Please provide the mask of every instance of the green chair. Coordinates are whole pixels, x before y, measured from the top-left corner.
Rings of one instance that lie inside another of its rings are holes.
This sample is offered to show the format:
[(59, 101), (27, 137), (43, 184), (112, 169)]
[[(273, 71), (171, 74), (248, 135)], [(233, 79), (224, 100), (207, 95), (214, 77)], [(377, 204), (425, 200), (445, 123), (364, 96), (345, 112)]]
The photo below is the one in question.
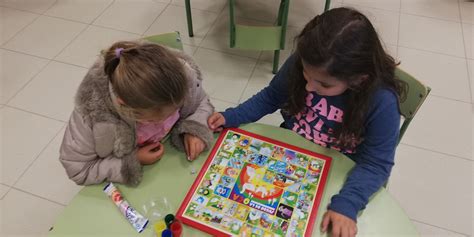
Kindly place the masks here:
[(150, 36), (145, 37), (144, 39), (149, 41), (152, 42), (160, 44), (173, 48), (183, 51), (183, 45), (181, 41), (180, 34), (177, 30), (176, 32), (174, 32), (162, 34)]
[(395, 74), (399, 79), (407, 83), (408, 89), (406, 97), (403, 101), (400, 102), (400, 109), (401, 113), (404, 118), (400, 131), (398, 142), (399, 143), (407, 129), (410, 123), (421, 106), (427, 97), (431, 90), (431, 88), (425, 85), (406, 72), (399, 68), (396, 68)]
[[(416, 114), (419, 109), (422, 105), (429, 94), (431, 90), (431, 88), (425, 85), (406, 72), (399, 68), (395, 69), (395, 74), (398, 78), (406, 83), (408, 88), (406, 96), (403, 101), (400, 101), (400, 109), (401, 115), (405, 118), (400, 129), (398, 140), (397, 144), (399, 144), (410, 123)], [(388, 180), (382, 187), (387, 188)]]
[[(280, 51), (285, 48), (285, 40), (287, 25), (290, 0), (281, 0), (276, 25), (272, 26), (254, 26), (240, 25), (235, 23), (235, 17), (234, 13), (235, 5), (235, 0), (229, 0), (230, 22), (230, 47), (249, 50), (274, 50), (273, 69), (273, 73), (278, 72)], [(186, 12), (187, 17), (188, 33), (190, 37), (193, 37), (193, 29), (191, 8), (190, 4), (190, 0), (185, 0)], [(329, 9), (330, 5), (330, 0), (326, 0), (325, 5), (325, 11)]]

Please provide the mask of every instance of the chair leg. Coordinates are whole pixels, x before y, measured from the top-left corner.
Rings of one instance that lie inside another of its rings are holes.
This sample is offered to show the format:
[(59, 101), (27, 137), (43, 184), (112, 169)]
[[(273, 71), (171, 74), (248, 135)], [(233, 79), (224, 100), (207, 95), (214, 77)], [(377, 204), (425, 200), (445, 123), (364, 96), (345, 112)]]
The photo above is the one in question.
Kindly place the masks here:
[(192, 16), (191, 11), (190, 0), (185, 0), (186, 12), (187, 19), (188, 33), (190, 37), (194, 37), (193, 30)]
[(280, 50), (276, 50), (274, 51), (273, 68), (272, 73), (275, 74), (277, 73), (279, 68), (279, 64)]
[(279, 68), (279, 64), (280, 50), (281, 50), (285, 49), (286, 37), (287, 24), (290, 0), (281, 0), (281, 2), (278, 16), (278, 20), (277, 25), (281, 26), (280, 39), (280, 49), (274, 51), (273, 70), (271, 71), (275, 74), (276, 74)]
[(330, 4), (331, 0), (326, 0), (325, 2), (325, 6), (324, 11), (325, 11), (329, 10), (330, 6)]

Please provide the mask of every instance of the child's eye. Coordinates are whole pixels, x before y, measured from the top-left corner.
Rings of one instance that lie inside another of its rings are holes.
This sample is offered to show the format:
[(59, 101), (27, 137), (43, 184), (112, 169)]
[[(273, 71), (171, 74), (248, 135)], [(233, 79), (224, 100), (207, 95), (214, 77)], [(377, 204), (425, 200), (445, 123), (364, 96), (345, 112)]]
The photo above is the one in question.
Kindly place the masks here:
[(318, 81), (315, 80), (315, 82), (320, 84), (323, 88), (329, 88), (332, 86), (325, 83)]

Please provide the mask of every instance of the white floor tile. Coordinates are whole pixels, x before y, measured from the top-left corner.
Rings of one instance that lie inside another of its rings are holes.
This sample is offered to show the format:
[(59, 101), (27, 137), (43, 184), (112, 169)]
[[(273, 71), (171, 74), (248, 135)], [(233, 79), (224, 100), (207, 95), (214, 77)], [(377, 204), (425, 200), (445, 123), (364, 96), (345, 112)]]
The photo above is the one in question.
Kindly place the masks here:
[[(404, 14), (401, 13), (399, 39), (399, 46), (403, 46), (413, 48), (425, 50), (447, 54), (455, 56), (464, 57), (464, 49), (462, 37), (461, 24), (459, 23), (423, 17)], [(440, 37), (445, 36), (447, 37)]]
[(460, 21), (460, 15), (458, 3), (458, 0), (401, 0), (401, 12), (406, 13), (417, 15), (424, 16), (453, 21)]
[(152, 25), (145, 35), (151, 35), (164, 33), (176, 31), (180, 32), (183, 43), (190, 44), (190, 45), (199, 46), (201, 42), (217, 18), (218, 14), (211, 12), (193, 9), (192, 14), (194, 37), (189, 37), (187, 25), (186, 20), (186, 15), (185, 8), (179, 6), (169, 5), (163, 13), (157, 19)]
[(256, 60), (235, 56), (201, 48), (195, 53), (194, 57), (197, 63), (202, 68), (204, 79), (204, 87), (210, 96), (215, 98), (234, 103), (237, 103), (248, 81), (252, 71), (256, 63)]
[[(251, 77), (240, 100), (240, 103), (244, 102), (260, 91), (265, 87), (269, 85), (274, 76), (272, 72), (272, 63), (263, 61), (259, 61), (257, 64), (256, 68)], [(281, 62), (282, 66), (284, 62)]]
[(183, 44), (183, 51), (189, 55), (195, 55), (193, 54), (197, 51), (198, 47), (193, 46), (185, 44)]
[[(258, 59), (262, 51), (254, 50), (245, 50), (234, 48), (230, 48), (229, 15), (226, 13), (219, 16), (216, 23), (208, 33), (200, 46), (205, 48), (212, 49), (224, 52), (231, 54), (253, 58)], [(268, 26), (272, 24), (241, 18), (236, 18), (237, 23), (243, 25), (264, 26)]]
[(382, 41), (387, 44), (397, 45), (398, 41), (399, 13), (397, 12), (377, 9), (373, 8), (357, 6), (358, 5), (350, 5), (344, 4), (354, 8), (358, 10), (366, 16), (374, 26), (378, 33)]
[(59, 149), (63, 139), (64, 129), (62, 129), (54, 139), (39, 156), (15, 185), (15, 187), (56, 202), (67, 205), (72, 199), (82, 188), (82, 186), (78, 186), (72, 181), (68, 179), (65, 171), (59, 160)]
[(58, 0), (45, 14), (45, 15), (63, 18), (67, 19), (86, 23), (90, 23), (100, 15), (114, 0)]
[(42, 16), (38, 18), (31, 24), (19, 33), (4, 46), (5, 48), (30, 54), (47, 58), (53, 58), (87, 26), (83, 24), (45, 16)]
[(400, 9), (400, 0), (344, 0), (343, 3), (346, 4), (353, 4), (367, 7), (371, 7), (381, 9), (395, 11), (399, 11)]
[(54, 203), (31, 195), (23, 192), (12, 189), (4, 198), (0, 204), (2, 211), (0, 226), (0, 235), (5, 236), (46, 236), (50, 228), (54, 223), (57, 216), (65, 207)]
[(214, 106), (215, 108), (215, 112), (222, 112), (229, 108), (232, 108), (237, 106), (236, 104), (227, 102), (217, 99), (211, 97), (211, 102)]
[[(287, 31), (285, 39), (285, 48), (284, 50), (280, 50), (280, 66), (285, 62), (287, 58), (291, 55), (296, 48), (296, 43), (295, 39), (297, 35), (301, 33), (302, 29), (294, 27), (289, 26), (288, 28), (287, 26)], [(274, 51), (262, 51), (262, 53), (260, 56), (260, 60), (264, 60), (269, 62), (273, 62), (274, 55)], [(272, 67), (271, 64), (270, 67)]]
[[(223, 9), (227, 3), (227, 1), (225, 0), (192, 0), (191, 2), (190, 0), (191, 9), (195, 9), (209, 11), (217, 13), (220, 13)], [(183, 0), (171, 0), (171, 4), (179, 6), (185, 6), (185, 1)]]
[(56, 60), (84, 67), (90, 67), (97, 59), (100, 54), (100, 51), (108, 48), (115, 42), (123, 40), (135, 40), (142, 37), (139, 35), (100, 27), (91, 25), (83, 32), (67, 47), (56, 57)]
[(2, 33), (0, 36), (0, 45), (5, 43), (21, 30), (36, 19), (39, 15), (32, 13), (13, 9), (0, 7), (0, 25), (2, 29)]
[(474, 24), (474, 2), (470, 0), (461, 0), (459, 1), (460, 5), (461, 15), (462, 22), (473, 24)]
[(472, 101), (474, 104), (474, 60), (470, 59), (467, 60), (469, 72), (470, 78), (470, 83), (471, 95)]
[[(268, 0), (239, 0), (241, 1), (236, 1), (235, 6), (235, 16), (242, 18), (255, 20), (272, 24), (277, 20), (278, 12), (280, 1)], [(290, 3), (290, 8), (292, 8), (295, 4), (299, 4), (295, 1)], [(227, 15), (229, 14), (229, 9), (227, 6), (225, 10)]]
[(0, 184), (0, 200), (2, 200), (5, 195), (10, 189), (10, 187), (2, 184)]
[[(466, 188), (472, 186), (473, 179), (472, 166), (474, 162), (469, 160), (462, 159), (404, 145), (400, 145), (397, 150), (394, 170), (390, 179), (389, 189), (390, 193), (394, 196), (406, 211), (410, 218), (441, 227), (470, 235), (472, 220), (472, 214), (470, 208), (473, 202), (473, 197), (472, 192), (466, 192)], [(449, 205), (444, 204), (449, 200)], [(462, 138), (456, 138), (457, 141)]]
[(402, 143), (416, 146), (431, 150), (466, 158), (472, 159), (471, 134), (472, 125), (471, 118), (471, 104), (433, 96), (429, 96), (418, 112), (408, 128), (401, 142)]
[(412, 75), (419, 80), (423, 82), (432, 89), (431, 94), (463, 101), (470, 103), (471, 100), (469, 86), (469, 78), (466, 66), (466, 59), (417, 50), (400, 47), (398, 52), (401, 63), (400, 67)]
[(0, 68), (0, 83), (2, 86), (0, 93), (0, 103), (6, 103), (10, 99), (35, 75), (42, 69), (45, 67), (48, 62), (48, 60), (27, 55), (5, 50), (0, 49), (0, 65), (3, 65)]
[(74, 106), (74, 99), (75, 93), (80, 83), (87, 72), (87, 69), (57, 62), (52, 62), (41, 72), (22, 90), (9, 102), (9, 105), (39, 114), (64, 121), (67, 121)]
[(436, 227), (422, 223), (416, 221), (412, 221), (416, 226), (419, 233), (421, 237), (466, 237), (466, 235), (463, 235), (450, 231), (437, 227)]
[(103, 26), (138, 34), (143, 34), (166, 7), (167, 5), (163, 3), (158, 3), (152, 0), (120, 0), (114, 2), (101, 16), (94, 21), (93, 25)]
[(9, 139), (2, 139), (2, 148), (1, 153), (2, 167), (1, 178), (0, 182), (9, 185), (13, 185), (25, 170), (57, 133), (63, 125), (63, 123), (21, 111), (7, 107), (0, 110), (2, 136)]
[(56, 0), (0, 0), (0, 6), (10, 7), (13, 8), (32, 12), (42, 14), (52, 6)]
[[(289, 10), (288, 19), (288, 25), (296, 27), (302, 29), (308, 22), (319, 14), (323, 13), (324, 9), (324, 5), (325, 1), (323, 0), (300, 0), (296, 1), (291, 1)], [(331, 0), (331, 5), (333, 6), (339, 4), (340, 1)]]
[(385, 43), (385, 47), (386, 53), (390, 54), (390, 56), (391, 56), (397, 61), (399, 61), (398, 47), (396, 45), (386, 44)]
[(462, 24), (463, 29), (464, 41), (465, 48), (466, 52), (466, 57), (472, 59), (474, 59), (474, 46), (473, 48), (474, 40), (474, 24)]

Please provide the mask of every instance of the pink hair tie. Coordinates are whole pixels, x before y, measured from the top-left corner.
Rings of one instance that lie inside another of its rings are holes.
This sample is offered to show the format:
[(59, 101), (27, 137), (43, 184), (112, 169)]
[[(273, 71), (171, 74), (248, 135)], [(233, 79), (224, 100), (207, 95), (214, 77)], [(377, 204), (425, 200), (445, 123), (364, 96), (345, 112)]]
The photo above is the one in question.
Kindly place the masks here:
[(121, 54), (124, 49), (125, 48), (116, 48), (115, 50), (115, 54), (116, 58), (120, 58)]

